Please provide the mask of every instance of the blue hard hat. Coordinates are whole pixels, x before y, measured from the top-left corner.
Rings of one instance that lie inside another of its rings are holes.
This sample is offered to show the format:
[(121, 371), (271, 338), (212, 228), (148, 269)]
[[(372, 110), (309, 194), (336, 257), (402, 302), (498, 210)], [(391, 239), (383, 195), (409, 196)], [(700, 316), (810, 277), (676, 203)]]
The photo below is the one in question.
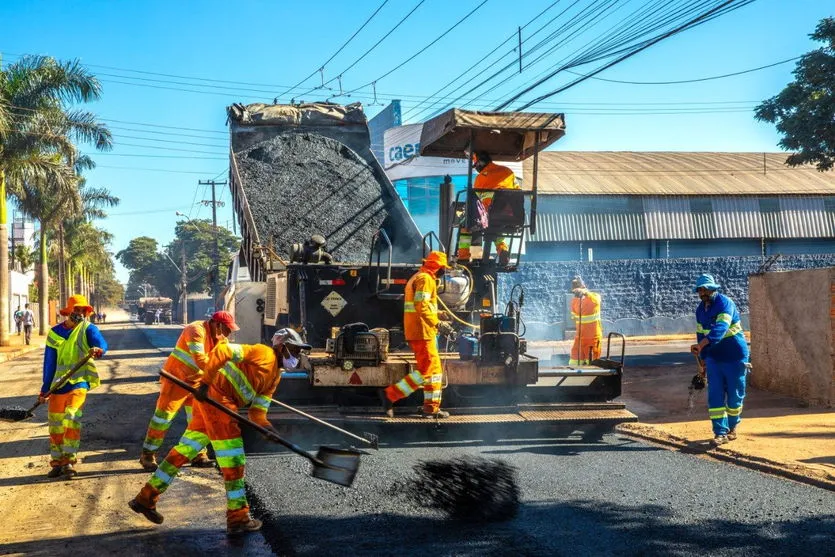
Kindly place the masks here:
[(697, 280), (695, 285), (694, 292), (698, 292), (698, 288), (702, 287), (711, 290), (716, 290), (720, 288), (720, 285), (715, 281), (714, 277), (710, 274), (702, 274)]

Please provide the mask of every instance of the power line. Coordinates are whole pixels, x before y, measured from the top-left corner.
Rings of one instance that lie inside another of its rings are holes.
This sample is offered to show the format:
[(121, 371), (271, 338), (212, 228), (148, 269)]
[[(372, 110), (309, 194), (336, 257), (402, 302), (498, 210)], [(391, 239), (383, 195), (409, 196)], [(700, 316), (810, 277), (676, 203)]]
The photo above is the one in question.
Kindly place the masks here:
[(192, 171), (178, 170), (164, 169), (141, 167), (112, 166), (109, 165), (97, 165), (97, 168), (128, 170), (155, 172), (175, 173), (180, 174), (194, 174), (205, 175), (210, 174), (213, 172), (201, 171)]
[(348, 97), (351, 93), (372, 85), (388, 76), (405, 65), (437, 43), (440, 40), (451, 32), (489, 1), (490, 0), (482, 0), (480, 4), (479, 4), (445, 31), (425, 46), (417, 51), (411, 56), (384, 74), (364, 85), (344, 94)]
[(721, 79), (750, 73), (777, 66), (800, 59), (803, 56), (797, 56), (787, 59), (758, 67), (731, 73), (707, 77), (673, 81), (657, 81), (653, 82), (649, 81), (634, 81), (618, 80), (585, 75), (577, 72), (568, 71), (566, 72), (577, 76), (586, 77), (601, 81), (614, 83), (636, 85), (659, 85), (682, 84), (700, 82)]
[(362, 60), (389, 36), (407, 20), (426, 0), (421, 0), (402, 18), (401, 18), (394, 27), (390, 30), (370, 48), (335, 77), (327, 81), (323, 82), (321, 86), (311, 89), (298, 96), (302, 97), (322, 88), (336, 80), (340, 80), (340, 89), (341, 87), (341, 79), (344, 74), (358, 64)]
[(284, 91), (283, 95), (287, 94), (301, 85), (306, 81), (312, 77), (318, 72), (323, 73), (326, 66), (360, 33), (377, 14), (388, 2), (390, 0), (384, 0), (380, 5), (353, 34), (348, 40), (343, 43), (335, 53), (317, 69), (312, 72), (306, 77), (293, 86)]

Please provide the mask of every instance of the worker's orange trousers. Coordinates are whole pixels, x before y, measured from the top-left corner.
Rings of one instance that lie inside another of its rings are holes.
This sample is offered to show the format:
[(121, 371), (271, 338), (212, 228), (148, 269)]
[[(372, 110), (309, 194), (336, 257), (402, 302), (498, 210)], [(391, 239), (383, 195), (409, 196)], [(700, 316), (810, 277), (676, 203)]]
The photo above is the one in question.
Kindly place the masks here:
[(599, 331), (599, 323), (581, 324), (580, 334), (575, 336), (570, 355), (569, 365), (582, 365), (590, 363), (589, 355), (591, 352), (591, 360), (600, 358), (602, 334)]
[(52, 394), (48, 400), (48, 428), (50, 440), (50, 465), (54, 467), (69, 464), (75, 464), (80, 444), (82, 409), (86, 401), (87, 389), (79, 388), (70, 391), (64, 394)]
[[(136, 499), (140, 504), (154, 509), (160, 497), (170, 485), (182, 466), (190, 461), (211, 442), (224, 480), (227, 499), (227, 525), (233, 525), (250, 521), (249, 508), (245, 493), (244, 478), (245, 464), (246, 460), (239, 425), (234, 419), (210, 405), (195, 400), (192, 419), (179, 442), (169, 453), (140, 492)], [(237, 405), (214, 388), (210, 388), (209, 396), (235, 412), (239, 411)]]
[(160, 381), (160, 393), (156, 405), (155, 411), (150, 421), (143, 446), (144, 451), (156, 452), (162, 444), (166, 433), (182, 407), (185, 407), (187, 421), (191, 423), (192, 417), (193, 396), (189, 392), (163, 377)]
[(413, 370), (400, 381), (386, 388), (385, 392), (388, 399), (393, 402), (406, 398), (422, 386), (424, 394), (423, 412), (433, 414), (440, 410), (442, 389), (442, 367), (435, 339), (428, 340), (408, 341), (416, 358), (417, 370)]

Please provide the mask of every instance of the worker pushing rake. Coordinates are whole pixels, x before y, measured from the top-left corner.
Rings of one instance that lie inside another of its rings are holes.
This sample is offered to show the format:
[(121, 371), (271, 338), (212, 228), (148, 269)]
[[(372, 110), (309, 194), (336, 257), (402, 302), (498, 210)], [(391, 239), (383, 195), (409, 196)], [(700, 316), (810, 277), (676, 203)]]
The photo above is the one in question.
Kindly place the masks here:
[[(243, 345), (220, 343), (210, 354), (206, 370), (197, 389), (161, 370), (161, 376), (195, 395), (193, 416), (179, 443), (171, 450), (136, 497), (129, 502), (130, 508), (156, 524), (163, 523), (163, 516), (155, 506), (181, 468), (211, 441), (224, 481), (227, 499), (227, 535), (234, 536), (260, 530), (262, 522), (251, 517), (244, 484), (245, 455), (239, 423), (245, 423), (270, 440), (281, 444), (312, 462), (314, 477), (346, 486), (351, 485), (359, 464), (359, 452), (321, 447), (316, 457), (311, 455), (280, 437), (265, 416), (279, 380), (281, 368), (292, 369), (297, 367), (301, 350), (310, 348), (294, 330), (282, 328), (273, 336), (271, 348), (265, 345)], [(238, 415), (238, 408), (249, 406), (248, 419)]]

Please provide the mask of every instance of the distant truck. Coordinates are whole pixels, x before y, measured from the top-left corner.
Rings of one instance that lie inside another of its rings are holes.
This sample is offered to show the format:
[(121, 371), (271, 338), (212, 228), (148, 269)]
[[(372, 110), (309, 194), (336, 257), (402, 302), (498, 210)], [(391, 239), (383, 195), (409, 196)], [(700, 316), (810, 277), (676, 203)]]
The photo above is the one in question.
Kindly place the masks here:
[(160, 310), (159, 322), (163, 324), (172, 324), (172, 309), (173, 299), (165, 297), (144, 297), (139, 299), (137, 306), (138, 319), (148, 325), (155, 324), (157, 310)]

